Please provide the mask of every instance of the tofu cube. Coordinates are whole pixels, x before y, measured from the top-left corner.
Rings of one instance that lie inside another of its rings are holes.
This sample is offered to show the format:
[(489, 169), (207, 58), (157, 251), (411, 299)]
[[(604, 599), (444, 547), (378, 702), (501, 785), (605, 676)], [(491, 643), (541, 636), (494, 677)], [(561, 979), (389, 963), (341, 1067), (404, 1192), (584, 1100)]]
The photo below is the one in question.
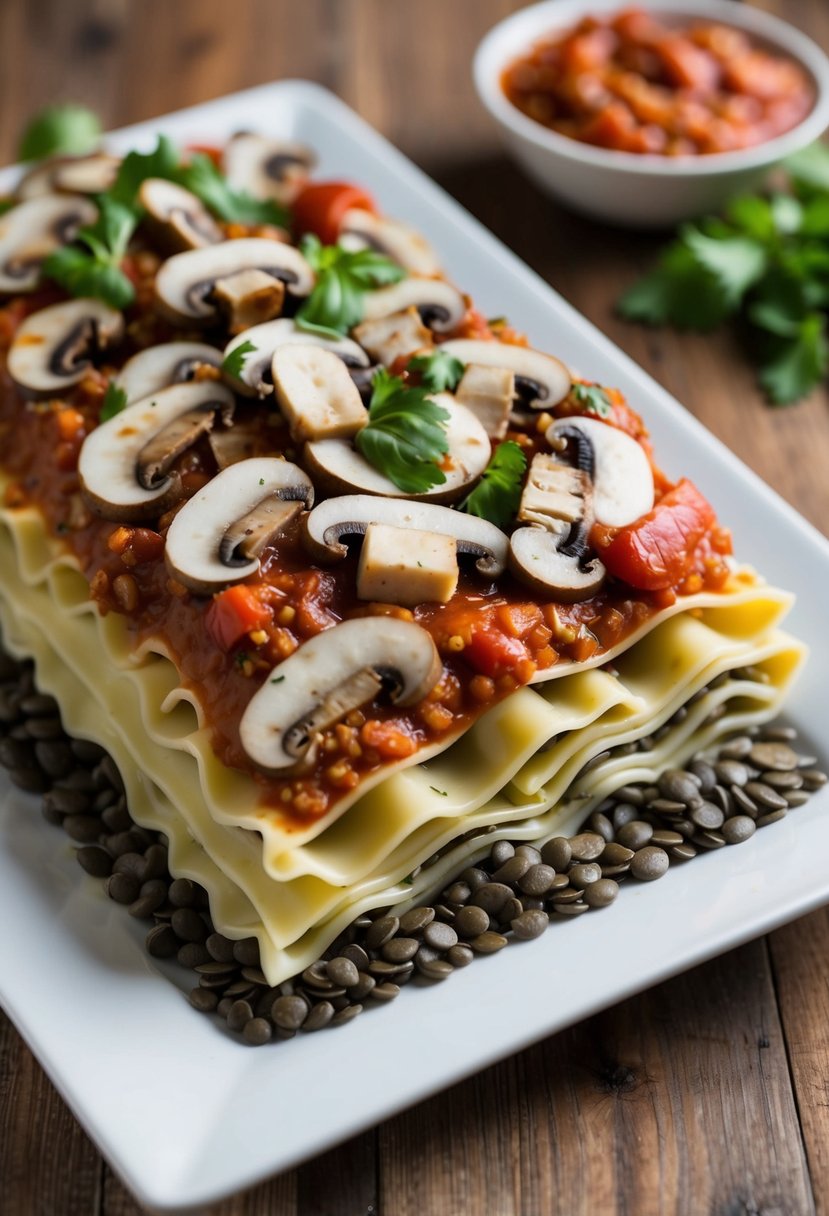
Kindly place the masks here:
[(357, 594), (361, 600), (378, 601), (412, 607), (425, 602), (447, 602), (456, 590), (459, 573), (456, 541), (454, 537), (438, 533), (371, 522), (367, 528), (361, 551), (357, 581)]
[(431, 348), (433, 344), (432, 332), (423, 325), (420, 315), (414, 306), (378, 319), (364, 321), (354, 329), (353, 336), (372, 358), (387, 366), (391, 365), (398, 356), (411, 354), (423, 347)]
[(215, 299), (225, 316), (229, 332), (234, 335), (254, 326), (280, 316), (284, 302), (285, 286), (283, 282), (259, 269), (250, 268), (216, 281), (213, 291)]
[(515, 395), (515, 378), (512, 370), (471, 363), (466, 368), (456, 390), (455, 399), (474, 413), (491, 439), (503, 439), (507, 432), (509, 415)]
[(561, 463), (551, 454), (539, 453), (533, 457), (521, 499), (518, 515), (519, 522), (549, 525), (551, 518), (571, 523), (583, 518), (587, 510), (587, 497), (590, 488), (588, 478), (584, 472)]
[(343, 361), (332, 352), (312, 344), (287, 343), (277, 348), (272, 361), (272, 377), (277, 401), (295, 442), (328, 438), (348, 438), (356, 434), (367, 422), (368, 415), (357, 388)]

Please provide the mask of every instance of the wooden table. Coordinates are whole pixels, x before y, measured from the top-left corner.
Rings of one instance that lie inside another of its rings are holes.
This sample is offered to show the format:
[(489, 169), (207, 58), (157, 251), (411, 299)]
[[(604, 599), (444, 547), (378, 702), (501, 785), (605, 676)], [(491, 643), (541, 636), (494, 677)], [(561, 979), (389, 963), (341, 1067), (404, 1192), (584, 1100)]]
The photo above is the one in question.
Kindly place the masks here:
[[(669, 1213), (796, 1216), (829, 1210), (829, 914), (825, 909), (565, 1031), (266, 1185), (214, 1209), (210, 1216), (339, 1216), (380, 1213), (384, 1216), (655, 1216)], [(599, 227), (557, 210), (501, 154), (469, 81), (469, 60), (476, 42), (491, 24), (519, 4), (508, 0), (135, 0), (0, 0), (0, 163), (14, 159), (15, 137), (26, 115), (53, 100), (74, 98), (95, 107), (113, 127), (283, 76), (308, 77), (333, 89), (419, 163), (699, 417), (819, 528), (829, 519), (829, 413), (825, 391), (793, 409), (773, 412), (762, 405), (750, 371), (729, 335), (698, 337), (638, 329), (615, 318), (611, 305), (621, 289), (651, 263), (657, 240)], [(6, 1216), (132, 1216), (141, 1211), (84, 1134), (11, 1026), (0, 1016), (0, 1211)], [(761, 0), (829, 48), (829, 9), (824, 0)]]

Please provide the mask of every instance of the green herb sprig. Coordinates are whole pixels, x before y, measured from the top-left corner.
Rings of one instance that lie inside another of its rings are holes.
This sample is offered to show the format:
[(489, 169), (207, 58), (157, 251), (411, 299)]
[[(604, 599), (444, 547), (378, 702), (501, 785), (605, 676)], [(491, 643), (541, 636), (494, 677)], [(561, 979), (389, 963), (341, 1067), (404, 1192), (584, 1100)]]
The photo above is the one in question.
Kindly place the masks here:
[(317, 275), (313, 291), (297, 312), (295, 322), (300, 329), (339, 339), (363, 319), (363, 296), (370, 290), (397, 282), (405, 276), (403, 268), (390, 259), (372, 250), (349, 251), (338, 245), (323, 245), (315, 235), (309, 233), (300, 241), (300, 250)]
[(274, 200), (261, 200), (244, 191), (232, 189), (222, 173), (210, 157), (201, 152), (192, 156), (187, 164), (180, 170), (177, 180), (199, 198), (216, 216), (225, 221), (246, 224), (270, 224), (285, 228), (290, 222), (288, 211)]
[(451, 415), (431, 400), (425, 387), (407, 387), (401, 378), (393, 376), (384, 368), (380, 368), (373, 377), (368, 424), (355, 436), (355, 445), (368, 462), (384, 474), (406, 493), (421, 493), (445, 482), (446, 476), (436, 463), (449, 451), (445, 427)]
[(488, 520), (502, 528), (507, 526), (513, 521), (519, 506), (522, 488), (522, 481), (527, 465), (526, 457), (521, 447), (512, 440), (501, 442), (493, 454), (477, 485), (460, 505), (462, 510)]
[(590, 385), (579, 383), (574, 383), (570, 391), (570, 397), (581, 409), (583, 413), (602, 418), (610, 417), (612, 410), (612, 403), (606, 389), (596, 385)]
[(43, 262), (42, 273), (74, 296), (91, 296), (102, 300), (115, 309), (125, 309), (135, 298), (135, 288), (120, 266), (137, 223), (135, 211), (105, 195), (98, 197), (99, 216), (92, 225), (80, 229), (73, 243), (53, 251)]
[(72, 103), (65, 103), (44, 108), (28, 123), (18, 144), (18, 159), (22, 161), (33, 161), (56, 155), (82, 155), (92, 151), (98, 144), (102, 130), (100, 122), (94, 112), (83, 106)]
[(412, 357), (407, 364), (407, 370), (418, 372), (425, 387), (434, 392), (448, 391), (453, 392), (464, 374), (465, 366), (461, 360), (438, 347), (431, 353)]
[(231, 377), (237, 379), (241, 377), (248, 356), (258, 349), (252, 342), (246, 340), (230, 351), (221, 363), (221, 371)]
[(107, 386), (99, 417), (101, 423), (108, 421), (126, 408), (128, 400), (126, 391), (111, 380)]

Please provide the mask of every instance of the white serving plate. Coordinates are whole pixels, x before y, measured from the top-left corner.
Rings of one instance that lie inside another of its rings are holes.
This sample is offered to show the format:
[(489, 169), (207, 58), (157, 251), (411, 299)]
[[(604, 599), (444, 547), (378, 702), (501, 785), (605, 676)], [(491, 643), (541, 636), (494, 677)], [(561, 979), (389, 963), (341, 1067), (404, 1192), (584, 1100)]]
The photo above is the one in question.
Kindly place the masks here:
[[(251, 1051), (188, 1006), (173, 970), (152, 964), (142, 950), (144, 931), (79, 871), (65, 838), (43, 825), (34, 800), (18, 794), (0, 783), (0, 923), (21, 929), (0, 934), (0, 1000), (87, 1131), (141, 1201), (165, 1212), (205, 1205), (302, 1160), (512, 1052), (665, 978), (829, 901), (829, 789), (740, 848), (721, 850), (653, 885), (628, 888), (611, 912), (552, 928), (543, 938), (480, 961), (433, 990), (406, 990), (392, 1008), (374, 1010), (342, 1029)], [(829, 544), (633, 363), (412, 164), (331, 94), (308, 83), (282, 81), (124, 130), (111, 138), (114, 148), (150, 147), (158, 130), (180, 140), (220, 140), (242, 126), (307, 142), (318, 151), (324, 177), (353, 179), (374, 191), (383, 210), (421, 227), (442, 254), (448, 271), (488, 314), (504, 314), (537, 345), (553, 350), (591, 376), (624, 389), (650, 425), (661, 462), (671, 474), (692, 476), (734, 529), (737, 551), (777, 583), (801, 592), (790, 627), (812, 645), (812, 657), (792, 700), (791, 717), (826, 763), (829, 741), (825, 688), (829, 685), (829, 651), (825, 644), (825, 597), (829, 582)], [(174, 1135), (157, 1107), (160, 1087), (180, 1104)], [(0, 173), (0, 190), (12, 180)]]

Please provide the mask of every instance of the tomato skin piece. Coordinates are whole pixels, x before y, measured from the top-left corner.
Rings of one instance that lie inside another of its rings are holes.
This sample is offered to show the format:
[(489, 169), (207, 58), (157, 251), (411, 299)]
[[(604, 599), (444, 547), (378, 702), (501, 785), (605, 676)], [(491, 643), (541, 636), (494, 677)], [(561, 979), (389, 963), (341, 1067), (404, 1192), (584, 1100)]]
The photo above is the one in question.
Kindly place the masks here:
[(205, 626), (212, 639), (222, 650), (227, 651), (246, 634), (253, 630), (261, 628), (272, 620), (270, 610), (259, 599), (251, 588), (243, 584), (236, 584), (215, 595), (207, 610), (205, 618)]
[(375, 215), (379, 213), (372, 196), (361, 187), (349, 183), (337, 182), (316, 182), (308, 185), (298, 194), (292, 205), (293, 224), (296, 237), (312, 232), (326, 245), (336, 244), (345, 213), (352, 209), (366, 210)]
[(464, 657), (472, 667), (482, 674), (493, 678), (512, 673), (518, 665), (528, 658), (528, 652), (524, 643), (517, 638), (508, 636), (497, 629), (485, 628), (476, 631), (472, 636), (464, 651)]
[(697, 546), (716, 523), (715, 511), (690, 481), (684, 478), (658, 502), (652, 511), (634, 523), (618, 531), (609, 545), (601, 550), (601, 560), (613, 576), (635, 588), (648, 591), (662, 590), (680, 584), (691, 570)]

